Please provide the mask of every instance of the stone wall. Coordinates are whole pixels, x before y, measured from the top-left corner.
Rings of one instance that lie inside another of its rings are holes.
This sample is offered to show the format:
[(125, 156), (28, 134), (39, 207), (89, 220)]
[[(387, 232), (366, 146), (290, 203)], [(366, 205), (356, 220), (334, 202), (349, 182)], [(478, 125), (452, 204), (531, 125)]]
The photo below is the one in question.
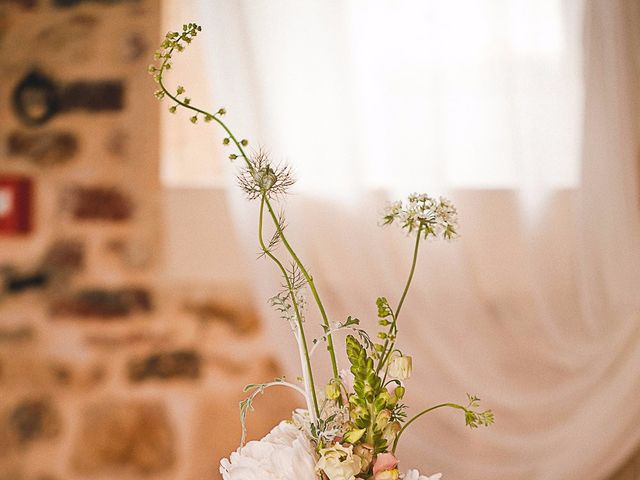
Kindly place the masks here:
[[(159, 37), (160, 0), (0, 0), (0, 480), (147, 479), (217, 479), (217, 460), (237, 446), (240, 431), (237, 409), (244, 383), (271, 379), (281, 373), (262, 343), (259, 324), (244, 290), (234, 285), (172, 282), (164, 273), (163, 194), (158, 175), (159, 107), (152, 94), (155, 87), (146, 70)], [(250, 435), (260, 436), (278, 419), (286, 416), (294, 406), (289, 397), (279, 397), (277, 402), (265, 400), (250, 421)]]

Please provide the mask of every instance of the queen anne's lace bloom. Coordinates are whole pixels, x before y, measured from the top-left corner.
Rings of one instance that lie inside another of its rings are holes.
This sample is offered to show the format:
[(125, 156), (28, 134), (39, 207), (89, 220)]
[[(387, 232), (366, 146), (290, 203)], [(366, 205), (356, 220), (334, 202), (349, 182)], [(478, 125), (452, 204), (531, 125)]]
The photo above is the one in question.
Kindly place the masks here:
[(457, 212), (455, 207), (448, 199), (441, 197), (437, 200), (425, 194), (414, 194), (410, 195), (405, 203), (398, 201), (388, 204), (383, 214), (382, 224), (386, 225), (397, 222), (410, 233), (414, 231), (421, 230), (425, 238), (431, 236), (451, 239), (457, 236)]
[(231, 454), (230, 458), (221, 460), (220, 472), (224, 480), (317, 480), (315, 469), (316, 460), (313, 448), (304, 433), (293, 425), (287, 422), (282, 422), (260, 441), (252, 441)]

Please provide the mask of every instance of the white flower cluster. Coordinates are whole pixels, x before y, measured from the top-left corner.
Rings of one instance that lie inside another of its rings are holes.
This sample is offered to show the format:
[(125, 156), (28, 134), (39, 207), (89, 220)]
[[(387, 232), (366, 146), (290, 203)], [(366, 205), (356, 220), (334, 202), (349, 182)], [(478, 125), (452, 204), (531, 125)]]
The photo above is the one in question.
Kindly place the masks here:
[(295, 426), (287, 422), (282, 422), (265, 437), (259, 441), (248, 442), (245, 446), (232, 453), (229, 459), (223, 459), (220, 464), (220, 470), (223, 480), (289, 480), (293, 479), (306, 480), (314, 480), (318, 478), (315, 471), (316, 461), (314, 449), (305, 434)]
[(430, 236), (452, 239), (457, 236), (457, 211), (454, 205), (448, 199), (441, 197), (437, 200), (425, 194), (414, 193), (409, 196), (406, 202), (396, 201), (389, 204), (385, 209), (382, 224), (387, 225), (397, 221), (410, 233), (418, 230), (426, 238)]
[(439, 473), (428, 476), (429, 477), (419, 474), (418, 470), (412, 469), (413, 470), (408, 470), (406, 474), (402, 476), (402, 480), (440, 480), (443, 474)]

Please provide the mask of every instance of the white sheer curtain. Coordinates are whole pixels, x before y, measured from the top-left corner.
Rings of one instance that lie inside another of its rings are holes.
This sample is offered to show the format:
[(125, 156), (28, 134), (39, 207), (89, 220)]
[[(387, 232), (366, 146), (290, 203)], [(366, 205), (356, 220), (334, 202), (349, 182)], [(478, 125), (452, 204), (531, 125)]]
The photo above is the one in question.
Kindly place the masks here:
[[(414, 464), (426, 471), (445, 471), (447, 479), (561, 480), (606, 478), (640, 442), (640, 293), (640, 235), (638, 201), (638, 85), (633, 33), (640, 19), (637, 3), (630, 0), (587, 0), (584, 18), (579, 1), (408, 1), (404, 2), (218, 1), (191, 0), (173, 10), (178, 22), (195, 20), (206, 28), (200, 41), (208, 46), (199, 76), (209, 77), (214, 107), (223, 101), (239, 134), (267, 147), (275, 157), (290, 159), (300, 179), (296, 193), (287, 203), (289, 236), (311, 268), (334, 320), (354, 314), (371, 326), (376, 296), (398, 297), (408, 270), (410, 241), (398, 232), (378, 230), (376, 213), (387, 198), (413, 190), (451, 194), (460, 209), (462, 238), (452, 244), (427, 244), (399, 331), (402, 350), (413, 353), (416, 373), (410, 382), (408, 403), (418, 409), (447, 399), (463, 401), (465, 392), (478, 393), (497, 415), (497, 424), (486, 430), (467, 432), (460, 417), (448, 412), (423, 419), (399, 451), (404, 469)], [(292, 377), (296, 375), (295, 351), (284, 324), (265, 308), (270, 333)], [(250, 253), (255, 251), (255, 208), (238, 198), (234, 213)], [(279, 283), (264, 261), (256, 278), (256, 298), (265, 299)]]

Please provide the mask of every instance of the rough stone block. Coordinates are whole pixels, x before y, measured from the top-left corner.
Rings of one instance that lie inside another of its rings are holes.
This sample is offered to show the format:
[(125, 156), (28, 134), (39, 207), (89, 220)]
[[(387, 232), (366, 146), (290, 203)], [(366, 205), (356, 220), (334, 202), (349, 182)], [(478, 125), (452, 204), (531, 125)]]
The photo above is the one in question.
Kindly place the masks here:
[(76, 187), (67, 191), (63, 200), (63, 204), (64, 208), (70, 211), (75, 219), (80, 220), (94, 220), (123, 221), (128, 219), (132, 216), (133, 206), (131, 199), (124, 193), (113, 187)]
[(11, 133), (8, 138), (7, 145), (7, 153), (11, 156), (22, 156), (26, 157), (33, 163), (40, 166), (49, 166), (64, 163), (72, 159), (78, 151), (78, 142), (76, 137), (69, 132), (55, 132), (25, 133), (16, 131)]
[(258, 319), (253, 312), (247, 311), (243, 311), (238, 308), (234, 308), (219, 303), (214, 300), (205, 300), (201, 301), (186, 301), (183, 307), (184, 311), (196, 317), (200, 322), (207, 323), (220, 323), (230, 326), (237, 334), (247, 335), (255, 333), (259, 327), (259, 323)]
[(160, 473), (170, 470), (175, 462), (175, 437), (174, 430), (164, 406), (156, 402), (139, 402), (106, 401), (89, 406), (83, 413), (81, 431), (75, 443), (72, 461), (73, 468), (77, 473), (85, 475), (111, 474), (113, 479), (120, 472), (129, 470), (139, 474), (148, 475)]
[(87, 60), (95, 50), (96, 42), (94, 37), (96, 28), (99, 23), (98, 19), (94, 16), (86, 14), (78, 14), (73, 16), (66, 18), (59, 22), (53, 23), (39, 31), (35, 37), (35, 44), (37, 48), (51, 56), (58, 56), (62, 53), (67, 62), (74, 60)]
[(20, 326), (0, 328), (0, 346), (4, 344), (12, 344), (28, 342), (34, 339), (35, 335), (34, 331), (32, 326), (28, 325), (20, 325)]
[(121, 3), (138, 3), (140, 0), (52, 0), (53, 6), (60, 8), (67, 8), (76, 6), (80, 4), (87, 3), (95, 3), (107, 5), (113, 5)]
[(51, 315), (56, 316), (69, 316), (79, 318), (100, 319), (104, 320), (115, 319), (128, 316), (135, 312), (149, 312), (152, 308), (151, 294), (147, 290), (140, 288), (123, 288), (121, 289), (89, 289), (80, 291), (67, 297), (58, 298), (53, 301), (51, 307)]
[(65, 273), (74, 272), (80, 270), (84, 267), (85, 257), (85, 247), (83, 242), (76, 240), (65, 239), (55, 241), (46, 252), (41, 262), (41, 269), (55, 274), (63, 272)]
[(16, 405), (9, 413), (7, 417), (7, 427), (20, 444), (29, 443), (36, 440), (53, 438), (57, 436), (61, 427), (60, 417), (57, 411), (49, 400), (45, 399), (26, 399)]
[(146, 357), (131, 360), (128, 364), (128, 376), (131, 381), (136, 382), (153, 379), (164, 380), (168, 380), (177, 378), (186, 379), (196, 379), (200, 377), (201, 365), (201, 357), (198, 352), (191, 350), (181, 350), (177, 351), (155, 353)]
[(133, 62), (145, 57), (149, 49), (149, 45), (143, 34), (138, 32), (130, 32), (124, 35), (118, 50), (122, 59), (128, 62)]
[(4, 291), (9, 294), (18, 294), (31, 289), (41, 289), (46, 288), (49, 282), (49, 273), (42, 271), (19, 272), (11, 268), (4, 268), (1, 272), (0, 280), (4, 285)]
[(0, 0), (0, 6), (4, 5), (2, 4), (16, 5), (22, 8), (27, 10), (32, 9), (37, 6), (38, 2), (38, 0)]
[(124, 109), (124, 94), (125, 90), (122, 81), (110, 80), (108, 81), (82, 82), (72, 83), (64, 87), (61, 94), (61, 111), (78, 110), (85, 110), (90, 112), (109, 111), (118, 111)]

